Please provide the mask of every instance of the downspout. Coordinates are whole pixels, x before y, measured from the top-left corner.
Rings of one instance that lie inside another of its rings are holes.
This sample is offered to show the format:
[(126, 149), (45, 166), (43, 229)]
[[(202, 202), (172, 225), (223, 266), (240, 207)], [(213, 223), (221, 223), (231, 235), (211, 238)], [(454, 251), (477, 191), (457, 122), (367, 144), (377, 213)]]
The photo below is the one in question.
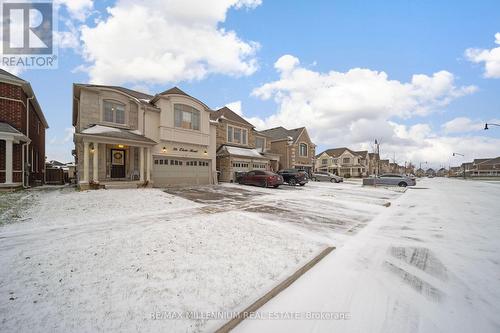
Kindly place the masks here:
[[(26, 110), (26, 138), (27, 136), (29, 140), (30, 139), (29, 132), (29, 119), (30, 105), (30, 101), (34, 100), (35, 96), (31, 96), (33, 97), (27, 97)], [(25, 180), (25, 176), (24, 161), (23, 162), (23, 183), (26, 181), (25, 188), (29, 188), (29, 179)], [(27, 143), (26, 144), (26, 154), (25, 156), (28, 161), (29, 158), (29, 146), (31, 142), (31, 141)]]

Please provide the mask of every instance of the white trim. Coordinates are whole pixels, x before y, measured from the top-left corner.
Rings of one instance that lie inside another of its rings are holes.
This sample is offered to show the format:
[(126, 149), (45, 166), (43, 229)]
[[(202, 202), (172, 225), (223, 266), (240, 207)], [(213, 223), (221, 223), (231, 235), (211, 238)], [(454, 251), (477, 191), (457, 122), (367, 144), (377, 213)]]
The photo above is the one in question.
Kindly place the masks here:
[[(249, 137), (248, 132), (249, 134), (248, 128), (227, 124), (226, 127), (226, 140), (228, 144), (235, 144), (245, 146), (249, 146)], [(241, 138), (240, 143), (235, 142), (234, 139), (234, 129), (239, 129), (242, 131), (241, 134)], [(232, 131), (232, 140), (234, 141), (229, 141), (229, 128), (230, 126), (233, 130)], [(246, 143), (242, 143), (243, 133), (244, 130), (246, 133)]]

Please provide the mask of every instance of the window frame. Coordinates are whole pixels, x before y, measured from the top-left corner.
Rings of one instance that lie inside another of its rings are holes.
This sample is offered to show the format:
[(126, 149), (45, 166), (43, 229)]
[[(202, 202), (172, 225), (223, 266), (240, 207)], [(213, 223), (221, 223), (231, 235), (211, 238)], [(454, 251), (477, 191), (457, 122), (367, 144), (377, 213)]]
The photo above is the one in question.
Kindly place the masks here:
[[(201, 131), (201, 118), (202, 116), (201, 111), (190, 105), (181, 103), (175, 103), (173, 106), (174, 111), (173, 113), (174, 121), (173, 123), (175, 128), (186, 130), (197, 131)], [(185, 114), (190, 114), (190, 127), (188, 128), (183, 126), (184, 122), (184, 118)], [(180, 112), (180, 118), (178, 115)], [(177, 123), (179, 119), (180, 123)]]
[[(260, 150), (265, 151), (267, 142), (266, 143), (266, 138), (264, 137), (259, 136), (255, 136), (255, 148), (258, 149), (262, 149)], [(257, 144), (258, 140), (262, 140), (262, 147), (259, 147)]]
[[(128, 117), (127, 106), (126, 104), (120, 101), (112, 99), (103, 99), (102, 104), (102, 122), (111, 124), (115, 124), (121, 126), (127, 126)], [(112, 104), (110, 105), (118, 106), (123, 108), (123, 123), (121, 122), (117, 122), (117, 114), (116, 110), (111, 109), (112, 113), (112, 120), (107, 120), (106, 117), (106, 105), (108, 104)]]
[[(226, 130), (226, 139), (228, 143), (232, 143), (245, 146), (248, 146), (248, 138), (249, 138), (248, 134), (249, 132), (247, 128), (232, 125), (228, 124)], [(237, 129), (240, 132), (239, 137), (240, 135), (240, 139), (239, 142), (235, 140), (235, 134)], [(243, 137), (245, 140), (244, 144), (243, 142)], [(230, 135), (231, 132), (231, 137)]]
[[(308, 157), (309, 155), (309, 145), (307, 143), (303, 142), (302, 142), (300, 143), (299, 144), (299, 156), (302, 157)], [(305, 154), (303, 154), (302, 148), (304, 147), (305, 149)]]

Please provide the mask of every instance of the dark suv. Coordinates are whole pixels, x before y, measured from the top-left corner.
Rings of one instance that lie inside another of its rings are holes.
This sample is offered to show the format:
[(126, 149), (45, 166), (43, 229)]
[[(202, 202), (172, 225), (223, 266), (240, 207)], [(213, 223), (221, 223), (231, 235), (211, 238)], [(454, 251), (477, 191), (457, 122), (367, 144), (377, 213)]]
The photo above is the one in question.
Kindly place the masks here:
[(291, 186), (295, 186), (297, 184), (301, 185), (299, 186), (304, 186), (308, 181), (308, 177), (306, 172), (302, 170), (292, 169), (286, 169), (278, 171), (278, 174), (282, 176), (285, 183), (287, 183)]

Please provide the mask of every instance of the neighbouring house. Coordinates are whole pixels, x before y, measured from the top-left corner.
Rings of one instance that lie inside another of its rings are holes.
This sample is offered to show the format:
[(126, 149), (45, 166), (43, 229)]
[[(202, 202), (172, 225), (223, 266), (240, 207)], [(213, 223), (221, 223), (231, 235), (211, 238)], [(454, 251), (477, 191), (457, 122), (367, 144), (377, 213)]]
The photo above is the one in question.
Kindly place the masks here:
[(326, 150), (322, 153), (316, 156), (316, 170), (329, 172), (344, 177), (361, 177), (365, 175), (366, 171), (367, 152), (357, 152), (345, 147), (340, 148), (335, 148)]
[(425, 170), (424, 170), (421, 168), (420, 168), (416, 170), (416, 176), (419, 177), (424, 177), (425, 175)]
[(439, 177), (446, 177), (444, 176), (448, 175), (448, 171), (445, 167), (441, 168), (436, 172), (436, 176)]
[(282, 127), (278, 127), (258, 132), (257, 133), (270, 139), (271, 143), (271, 153), (279, 156), (279, 165), (278, 169), (297, 169), (304, 170), (310, 174), (314, 171), (315, 159), (315, 152), (316, 146), (311, 140), (305, 127), (298, 128), (289, 130)]
[(30, 83), (0, 68), (0, 188), (10, 188), (34, 186), (43, 184), (45, 177), (45, 131), (49, 127)]
[(466, 162), (461, 164), (461, 171), (460, 175), (463, 176), (465, 172), (465, 176), (470, 176), (471, 172), (473, 168), (473, 162)]
[(436, 171), (434, 169), (430, 168), (426, 170), (426, 173), (425, 171), (426, 176), (436, 176)]
[(500, 176), (500, 157), (496, 157), (496, 158), (476, 160), (473, 161), (474, 168), (471, 172), (471, 177), (496, 177)]
[(226, 106), (216, 111), (210, 112), (210, 119), (216, 124), (217, 132), (216, 130), (217, 159), (216, 163), (219, 174), (219, 181), (228, 182), (235, 182), (237, 173), (246, 172), (256, 169), (278, 171), (280, 158), (278, 154), (271, 153), (271, 138), (255, 130), (255, 126), (247, 121)]
[(457, 167), (450, 167), (448, 175), (451, 177), (455, 177), (459, 175), (460, 175), (461, 171), (461, 167), (459, 166)]
[(386, 159), (382, 160), (380, 160), (380, 174), (384, 174), (391, 173), (392, 171), (390, 165), (390, 160)]
[(204, 103), (176, 87), (158, 94), (152, 95), (116, 86), (81, 84), (74, 84), (73, 95), (73, 118), (77, 183), (82, 188), (87, 188), (93, 185), (100, 187), (147, 186), (163, 187), (171, 185), (210, 184), (215, 182), (215, 140), (216, 126), (210, 122), (210, 110)]

